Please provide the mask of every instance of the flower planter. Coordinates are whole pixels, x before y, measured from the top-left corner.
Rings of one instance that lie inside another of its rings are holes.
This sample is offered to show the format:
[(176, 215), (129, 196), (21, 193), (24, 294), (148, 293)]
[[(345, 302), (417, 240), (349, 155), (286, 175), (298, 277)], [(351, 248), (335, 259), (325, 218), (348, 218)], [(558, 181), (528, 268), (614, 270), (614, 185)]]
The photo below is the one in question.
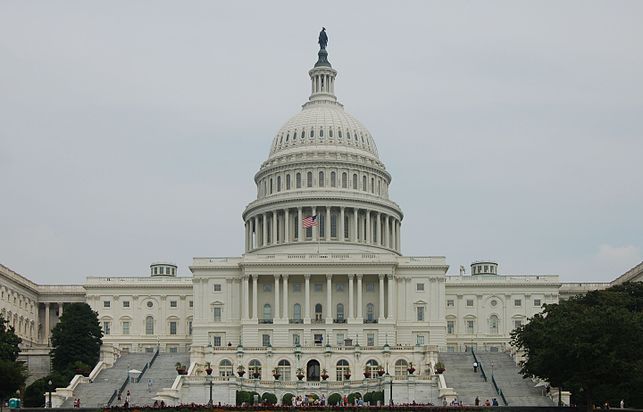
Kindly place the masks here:
[(241, 370), (237, 372), (237, 373), (240, 378), (244, 376), (245, 372), (246, 371)]
[(296, 375), (298, 379), (299, 380), (301, 381), (304, 377), (304, 375), (303, 374), (300, 374)]
[(330, 376), (326, 374), (322, 374), (324, 375), (321, 375), (322, 380), (326, 381), (329, 377)]
[(377, 373), (379, 377), (380, 375), (380, 377), (384, 375), (385, 371), (383, 370), (378, 370)]
[(273, 374), (273, 376), (275, 380), (279, 380), (280, 374)]
[(415, 371), (416, 369), (412, 367), (411, 367), (407, 369), (408, 372), (411, 376)]
[(436, 374), (441, 374), (446, 370), (443, 368), (437, 368), (436, 370)]
[(262, 375), (258, 372), (254, 372), (252, 375), (254, 379), (259, 379), (261, 376)]
[(211, 375), (213, 370), (213, 369), (209, 367), (205, 369), (205, 370), (207, 374), (207, 375)]
[(178, 375), (187, 375), (187, 369), (185, 368), (177, 368), (176, 370)]
[(370, 378), (371, 376), (372, 375), (368, 372), (364, 372), (363, 374), (366, 379)]
[(346, 380), (350, 380), (351, 374), (344, 374), (345, 381)]

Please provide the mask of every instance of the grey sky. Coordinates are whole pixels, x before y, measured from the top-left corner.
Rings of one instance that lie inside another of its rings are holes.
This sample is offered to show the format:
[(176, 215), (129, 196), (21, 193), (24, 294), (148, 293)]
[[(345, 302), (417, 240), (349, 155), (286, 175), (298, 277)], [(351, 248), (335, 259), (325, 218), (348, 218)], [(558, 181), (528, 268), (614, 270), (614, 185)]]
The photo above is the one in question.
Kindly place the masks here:
[(401, 244), (406, 255), (445, 255), (453, 273), (479, 257), (498, 260), (503, 273), (558, 273), (563, 281), (611, 280), (643, 259), (643, 1), (360, 2), (66, 1), (0, 1), (0, 262), (40, 283), (79, 283), (88, 275), (145, 275), (152, 260), (176, 261), (185, 275), (193, 256), (234, 256), (243, 253), (241, 210), (256, 196), (252, 177), (268, 154), (273, 135), (306, 101), (310, 87), (307, 72), (315, 62), (317, 32), (325, 25), (329, 34), (329, 60), (339, 72), (335, 91), (347, 110), (363, 122), (375, 138), (381, 157), (393, 177), (391, 196), (405, 211)]

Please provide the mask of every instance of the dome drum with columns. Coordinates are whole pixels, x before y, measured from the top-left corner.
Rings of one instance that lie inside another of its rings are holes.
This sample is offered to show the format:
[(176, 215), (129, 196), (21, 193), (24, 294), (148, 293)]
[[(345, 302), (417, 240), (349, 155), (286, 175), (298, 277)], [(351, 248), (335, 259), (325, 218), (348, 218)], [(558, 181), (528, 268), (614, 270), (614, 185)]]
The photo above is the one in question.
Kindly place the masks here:
[[(257, 200), (249, 204), (243, 214), (245, 225), (245, 252), (274, 252), (286, 246), (289, 252), (336, 251), (352, 250), (400, 252), (400, 231), (403, 214), (398, 205), (389, 199), (387, 192), (392, 178), (379, 159), (375, 143), (367, 129), (346, 111), (334, 95), (336, 72), (328, 63), (326, 50), (320, 50), (318, 63), (309, 72), (311, 80), (311, 94), (302, 111), (289, 120), (278, 132), (273, 142), (269, 158), (261, 167), (255, 178), (257, 189)], [(302, 222), (306, 216), (318, 216), (319, 226), (304, 230)]]

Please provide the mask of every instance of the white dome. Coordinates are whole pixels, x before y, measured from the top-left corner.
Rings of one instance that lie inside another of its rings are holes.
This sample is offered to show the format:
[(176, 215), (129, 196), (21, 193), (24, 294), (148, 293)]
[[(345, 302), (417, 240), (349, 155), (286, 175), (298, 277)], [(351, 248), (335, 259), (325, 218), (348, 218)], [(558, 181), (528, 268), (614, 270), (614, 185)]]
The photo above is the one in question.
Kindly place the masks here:
[(356, 119), (344, 110), (341, 104), (333, 102), (316, 102), (316, 104), (307, 104), (300, 113), (292, 117), (279, 131), (273, 141), (270, 155), (273, 156), (278, 153), (289, 149), (311, 146), (340, 146), (358, 149), (378, 158), (377, 148), (368, 130)]

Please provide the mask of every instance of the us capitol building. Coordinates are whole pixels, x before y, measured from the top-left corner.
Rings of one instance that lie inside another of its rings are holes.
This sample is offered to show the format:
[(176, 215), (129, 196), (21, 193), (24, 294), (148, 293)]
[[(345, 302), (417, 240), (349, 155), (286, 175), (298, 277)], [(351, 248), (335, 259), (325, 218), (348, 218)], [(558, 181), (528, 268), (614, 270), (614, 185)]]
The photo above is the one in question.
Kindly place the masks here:
[[(388, 196), (392, 178), (378, 154), (373, 135), (339, 103), (335, 93), (337, 71), (331, 66), (324, 43), (310, 72), (310, 96), (300, 112), (287, 121), (272, 140), (268, 157), (255, 175), (258, 196), (242, 211), (245, 249), (241, 257), (196, 257), (190, 267), (191, 277), (178, 277), (178, 267), (169, 263), (152, 263), (149, 276), (123, 277), (88, 277), (83, 285), (38, 285), (4, 266), (0, 266), (0, 311), (23, 340), (23, 356), (35, 377), (46, 373), (50, 331), (64, 312), (64, 303), (85, 301), (97, 312), (104, 332), (102, 356), (108, 364), (127, 352), (189, 352), (189, 373), (157, 395), (169, 403), (193, 401), (203, 403), (205, 362), (212, 364), (216, 399), (233, 403), (234, 391), (245, 385), (259, 390), (263, 385), (280, 394), (296, 389), (321, 391), (324, 384), (342, 393), (365, 389), (364, 371), (375, 377), (381, 365), (395, 385), (395, 399), (422, 402), (442, 390), (433, 373), (441, 352), (459, 352), (470, 346), (489, 351), (507, 351), (511, 331), (541, 310), (541, 306), (588, 290), (606, 288), (612, 283), (566, 284), (553, 275), (503, 275), (494, 261), (473, 262), (468, 273), (450, 277), (445, 256), (403, 256), (401, 241), (403, 214), (401, 207)], [(612, 282), (643, 279), (643, 263)], [(275, 390), (273, 372), (279, 373), (282, 389)], [(249, 373), (244, 378), (236, 376), (240, 365)], [(257, 373), (259, 379), (250, 384), (250, 378)], [(409, 375), (411, 364), (417, 371)]]

